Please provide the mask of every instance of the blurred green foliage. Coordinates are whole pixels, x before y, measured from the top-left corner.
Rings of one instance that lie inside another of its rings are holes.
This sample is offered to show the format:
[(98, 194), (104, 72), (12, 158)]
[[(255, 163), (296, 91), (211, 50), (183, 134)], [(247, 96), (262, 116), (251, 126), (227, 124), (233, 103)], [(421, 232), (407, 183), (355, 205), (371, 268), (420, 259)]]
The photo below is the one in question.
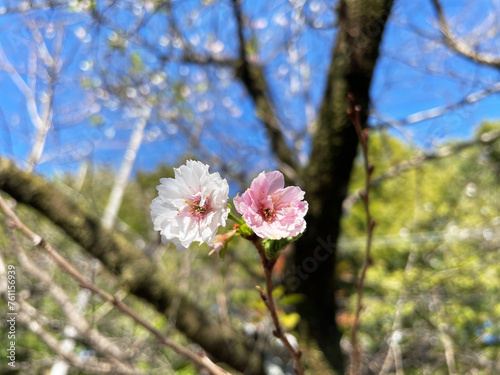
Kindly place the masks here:
[[(368, 356), (378, 363), (382, 363), (393, 339), (399, 348), (406, 373), (448, 374), (443, 342), (439, 332), (440, 326), (453, 344), (453, 353), (458, 373), (492, 374), (496, 371), (484, 364), (498, 362), (500, 342), (500, 212), (499, 161), (497, 157), (500, 141), (488, 145), (480, 144), (468, 147), (448, 156), (429, 161), (416, 168), (411, 169), (374, 187), (371, 196), (372, 213), (377, 223), (375, 230), (372, 257), (373, 264), (369, 269), (365, 285), (366, 291), (362, 321), (361, 337)], [(364, 209), (360, 200), (345, 214), (338, 272), (344, 284), (345, 306), (348, 311), (354, 311), (355, 302), (352, 287), (355, 270), (359, 270), (364, 252), (365, 230)], [(382, 134), (370, 137), (370, 159), (375, 164), (374, 181), (391, 165), (396, 165), (409, 157), (411, 150), (398, 141)], [(364, 186), (364, 175), (359, 162), (352, 183), (353, 192)], [(500, 130), (499, 124), (487, 123), (478, 129), (476, 139), (486, 132)], [(346, 312), (341, 322), (347, 335), (351, 331), (352, 313)], [(454, 143), (445, 146), (453, 149)]]

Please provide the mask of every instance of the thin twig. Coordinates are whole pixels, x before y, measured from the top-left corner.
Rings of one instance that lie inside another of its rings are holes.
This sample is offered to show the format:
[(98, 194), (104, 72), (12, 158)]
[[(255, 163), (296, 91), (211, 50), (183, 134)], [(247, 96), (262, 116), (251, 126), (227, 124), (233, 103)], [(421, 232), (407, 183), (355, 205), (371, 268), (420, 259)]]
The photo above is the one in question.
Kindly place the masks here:
[(21, 323), (37, 336), (53, 351), (63, 358), (65, 363), (69, 364), (74, 368), (88, 373), (99, 374), (132, 375), (139, 375), (144, 373), (134, 369), (129, 369), (123, 366), (117, 367), (115, 363), (100, 360), (96, 364), (86, 363), (71, 350), (66, 349), (63, 342), (59, 342), (58, 339), (44, 329), (43, 322), (47, 318), (39, 314), (35, 308), (22, 299), (17, 300), (19, 308), (17, 318)]
[(293, 347), (289, 341), (280, 323), (276, 307), (272, 293), (274, 288), (272, 278), (272, 271), (276, 261), (267, 259), (265, 253), (261, 240), (254, 235), (250, 239), (258, 251), (261, 259), (265, 274), (266, 282), (266, 293), (259, 288), (260, 293), (263, 300), (271, 315), (275, 328), (273, 332), (274, 336), (278, 338), (281, 341), (291, 354), (294, 360), (294, 371), (299, 375), (304, 375), (304, 368), (301, 362), (302, 351)]
[[(0, 70), (3, 70), (9, 74), (13, 82), (24, 96), (26, 101), (26, 106), (29, 117), (36, 130), (36, 134), (34, 143), (29, 154), (26, 168), (27, 172), (31, 172), (40, 159), (44, 149), (47, 135), (52, 125), (51, 118), (54, 90), (54, 84), (57, 72), (55, 67), (49, 67), (49, 78), (47, 83), (48, 87), (47, 94), (47, 99), (44, 104), (41, 112), (37, 105), (35, 92), (28, 85), (17, 70), (11, 63), (0, 45)], [(36, 77), (36, 60), (27, 68), (33, 70), (33, 76)], [(39, 56), (34, 52), (35, 58)]]
[(151, 116), (152, 109), (151, 105), (148, 103), (143, 105), (139, 119), (136, 122), (121, 164), (120, 170), (116, 176), (112, 190), (109, 197), (107, 205), (103, 214), (102, 223), (104, 228), (108, 229), (112, 229), (113, 227), (123, 200), (123, 198), (136, 157), (143, 140), (144, 131)]
[(386, 357), (380, 370), (378, 375), (385, 375), (389, 372), (391, 365), (391, 358), (393, 359), (396, 371), (396, 375), (400, 375), (404, 374), (403, 369), (403, 364), (402, 360), (401, 349), (395, 334), (397, 332), (401, 332), (403, 316), (403, 309), (407, 296), (406, 285), (407, 275), (413, 268), (417, 257), (413, 251), (410, 251), (404, 271), (403, 275), (403, 279), (397, 303), (396, 304), (396, 310), (393, 325), (391, 332), (390, 343)]
[(286, 137), (280, 125), (280, 121), (276, 115), (275, 107), (272, 96), (269, 90), (265, 75), (262, 67), (257, 64), (252, 64), (246, 49), (246, 41), (244, 35), (244, 14), (242, 13), (241, 0), (232, 0), (232, 5), (237, 28), (237, 34), (239, 45), (239, 66), (236, 72), (236, 76), (244, 86), (252, 99), (256, 108), (257, 117), (261, 120), (268, 135), (276, 161), (288, 179), (289, 178), (297, 185), (299, 181), (297, 174), (298, 165), (292, 152), (287, 143)]
[(42, 10), (49, 9), (54, 9), (61, 6), (68, 7), (68, 0), (48, 0), (46, 1), (42, 1), (32, 2), (34, 1), (26, 2), (15, 2), (17, 3), (12, 2), (12, 4), (16, 4), (8, 7), (3, 8), (2, 15), (11, 14), (21, 13), (23, 14), (28, 12), (37, 10), (42, 9)]
[(81, 274), (46, 241), (27, 227), (17, 216), (0, 195), (0, 207), (10, 219), (14, 227), (18, 229), (38, 247), (46, 251), (59, 266), (79, 283), (80, 287), (85, 288), (98, 295), (105, 300), (113, 304), (116, 308), (132, 318), (138, 324), (142, 326), (156, 337), (160, 343), (171, 348), (178, 353), (193, 361), (196, 364), (206, 369), (213, 375), (232, 375), (214, 363), (203, 353), (196, 353), (182, 346), (165, 336), (157, 330), (145, 319), (125, 304), (111, 295), (107, 293), (88, 280)]
[(445, 359), (447, 364), (448, 370), (449, 375), (453, 375), (457, 374), (456, 365), (454, 354), (453, 342), (450, 336), (447, 332), (448, 326), (445, 321), (445, 313), (443, 305), (440, 299), (436, 288), (432, 288), (431, 293), (432, 299), (437, 313), (438, 323), (439, 337), (443, 345), (445, 353)]
[(379, 113), (374, 112), (373, 116), (383, 123), (374, 127), (376, 128), (390, 126), (400, 130), (405, 126), (417, 124), (427, 120), (434, 119), (445, 115), (455, 110), (463, 108), (467, 110), (467, 106), (477, 103), (482, 100), (497, 94), (500, 92), (500, 83), (498, 82), (487, 87), (469, 94), (457, 101), (453, 103), (428, 109), (413, 113), (403, 118), (397, 119), (391, 119)]
[[(7, 231), (20, 264), (27, 272), (41, 283), (47, 286), (48, 293), (60, 306), (62, 311), (68, 319), (65, 327), (71, 327), (88, 342), (90, 348), (108, 358), (120, 372), (127, 373), (144, 374), (132, 366), (128, 366), (128, 359), (125, 354), (125, 351), (94, 328), (92, 328), (88, 321), (75, 304), (72, 303), (69, 297), (66, 293), (45, 271), (30, 260), (22, 248), (16, 236), (13, 228), (7, 227)], [(72, 340), (74, 345), (75, 341), (70, 337), (67, 341)]]
[(443, 35), (443, 39), (447, 46), (457, 53), (465, 57), (474, 62), (498, 69), (500, 68), (500, 58), (492, 54), (479, 52), (465, 41), (459, 39), (452, 31), (449, 25), (440, 2), (439, 0), (430, 0), (438, 17), (440, 30)]
[[(406, 160), (404, 160), (391, 167), (371, 181), (371, 188), (374, 188), (380, 185), (387, 180), (396, 177), (405, 172), (410, 170), (419, 168), (427, 162), (442, 159), (456, 154), (464, 150), (478, 146), (483, 146), (492, 144), (500, 140), (500, 130), (491, 130), (472, 140), (443, 146), (435, 151), (427, 153), (422, 151), (417, 152), (414, 156)], [(359, 190), (351, 194), (344, 200), (343, 205), (344, 211), (348, 211), (362, 196)]]
[(371, 178), (374, 167), (369, 161), (368, 150), (368, 132), (366, 128), (363, 132), (360, 119), (360, 107), (355, 105), (354, 97), (349, 93), (350, 108), (348, 112), (350, 118), (356, 130), (362, 150), (365, 174), (365, 190), (360, 193), (364, 205), (366, 218), (367, 230), (365, 251), (365, 255), (359, 278), (356, 284), (357, 288), (357, 302), (355, 318), (351, 333), (351, 338), (353, 349), (353, 355), (350, 370), (350, 375), (356, 375), (359, 373), (360, 357), (360, 352), (359, 343), (357, 338), (357, 334), (360, 327), (360, 317), (363, 307), (362, 303), (364, 282), (366, 277), (366, 273), (371, 261), (370, 255), (375, 222), (372, 218), (370, 208), (369, 195), (371, 187)]

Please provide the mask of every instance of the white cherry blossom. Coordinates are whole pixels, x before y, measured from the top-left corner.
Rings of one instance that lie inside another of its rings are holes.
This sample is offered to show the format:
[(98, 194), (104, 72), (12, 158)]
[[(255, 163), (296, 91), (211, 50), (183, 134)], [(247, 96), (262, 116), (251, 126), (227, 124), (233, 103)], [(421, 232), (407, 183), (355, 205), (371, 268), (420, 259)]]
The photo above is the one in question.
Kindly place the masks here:
[(212, 244), (220, 224), (224, 227), (230, 210), (227, 203), (229, 190), (227, 181), (221, 178), (219, 173), (209, 173), (209, 166), (198, 161), (187, 160), (186, 165), (174, 168), (175, 178), (162, 178), (158, 187), (159, 196), (153, 200), (151, 206), (151, 215), (155, 230), (160, 232), (162, 241), (174, 243), (179, 251), (183, 251), (194, 242)]

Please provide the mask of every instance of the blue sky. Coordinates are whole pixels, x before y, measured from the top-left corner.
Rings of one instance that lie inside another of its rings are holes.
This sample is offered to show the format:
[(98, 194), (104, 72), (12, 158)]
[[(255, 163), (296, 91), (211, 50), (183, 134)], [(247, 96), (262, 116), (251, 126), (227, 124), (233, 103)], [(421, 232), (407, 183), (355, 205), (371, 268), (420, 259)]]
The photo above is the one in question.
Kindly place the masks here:
[[(129, 43), (130, 53), (125, 57), (116, 51), (107, 59), (105, 46), (117, 38), (109, 28), (89, 29), (89, 16), (75, 13), (44, 11), (31, 16), (45, 26), (65, 19), (68, 24), (64, 36), (62, 59), (65, 63), (55, 96), (57, 132), (50, 133), (42, 164), (36, 170), (42, 173), (76, 169), (82, 155), (92, 162), (119, 165), (133, 124), (136, 120), (130, 112), (130, 102), (124, 103), (111, 97), (104, 100), (94, 95), (107, 84), (129, 82), (130, 87), (140, 87), (136, 97), (141, 95), (140, 89), (165, 93), (165, 106), (181, 112), (182, 116), (176, 121), (169, 122), (155, 114), (146, 128), (145, 141), (138, 155), (135, 168), (151, 170), (160, 162), (174, 163), (187, 147), (190, 136), (182, 133), (182, 127), (200, 126), (200, 158), (211, 153), (223, 158), (238, 171), (243, 160), (256, 171), (273, 167), (265, 133), (253, 113), (253, 107), (241, 86), (225, 76), (224, 70), (204, 69), (188, 64), (169, 64), (164, 67), (148, 49)], [(452, 104), (500, 81), (499, 71), (481, 67), (451, 53), (447, 48), (431, 41), (439, 39), (439, 34), (434, 28), (435, 16), (428, 1), (399, 0), (396, 4), (384, 36), (384, 40), (372, 87), (374, 116), (370, 122), (380, 124), (379, 118), (399, 120), (417, 112)], [(259, 41), (260, 61), (266, 64), (266, 73), (280, 116), (292, 131), (301, 131), (306, 121), (306, 103), (314, 110), (318, 109), (324, 88), (325, 78), (335, 34), (335, 28), (303, 32), (294, 20), (297, 13), (288, 3), (256, 1), (245, 7), (253, 33)], [(499, 119), (499, 96), (492, 96), (439, 117), (403, 127), (403, 132), (391, 130), (393, 134), (417, 147), (431, 148), (448, 140), (470, 138), (476, 126), (485, 119)], [(230, 7), (226, 2), (218, 7), (202, 7), (195, 1), (177, 1), (174, 12), (185, 35), (196, 51), (202, 53), (209, 44), (216, 50), (222, 46), (222, 54), (234, 58), (236, 49), (235, 28)], [(26, 158), (34, 131), (27, 114), (24, 98), (6, 73), (0, 71), (0, 154), (22, 160)], [(0, 15), (0, 44), (10, 62), (16, 66), (24, 79), (33, 37), (17, 15)], [(466, 9), (461, 2), (447, 0), (442, 2), (458, 35), (463, 35), (485, 23), (491, 7), (487, 1), (478, 2)], [(139, 35), (154, 44), (157, 51), (178, 53), (172, 42), (162, 36), (167, 24), (163, 16), (150, 19), (147, 29)], [(130, 55), (138, 53), (151, 77), (161, 70), (166, 76), (165, 85), (137, 82), (130, 75)], [(317, 25), (328, 25), (334, 21), (334, 13), (328, 10), (319, 17), (323, 2), (307, 1), (302, 9)], [(117, 25), (129, 27), (140, 7), (131, 6), (131, 10), (107, 11)], [(91, 96), (81, 88), (81, 80), (86, 77), (95, 86)], [(66, 122), (68, 114), (75, 115), (86, 110), (89, 116), (73, 123)], [(58, 39), (44, 32), (48, 50), (53, 49)], [(36, 87), (38, 104), (46, 87), (40, 78)], [(102, 125), (94, 126), (89, 119), (90, 114), (103, 120)], [(175, 101), (175, 96), (187, 89), (189, 93), (180, 103)], [(293, 48), (283, 51), (279, 49), (288, 41), (293, 41)], [(181, 80), (189, 83), (176, 91), (172, 88)], [(243, 152), (241, 160), (230, 162), (237, 152)], [(484, 41), (492, 48), (498, 45), (498, 40)], [(101, 80), (96, 72), (101, 69), (107, 71)], [(293, 85), (298, 83), (301, 92), (293, 92)], [(224, 137), (231, 147), (219, 141)], [(252, 33), (247, 32), (246, 38), (252, 38)], [(293, 54), (299, 57), (296, 63)]]

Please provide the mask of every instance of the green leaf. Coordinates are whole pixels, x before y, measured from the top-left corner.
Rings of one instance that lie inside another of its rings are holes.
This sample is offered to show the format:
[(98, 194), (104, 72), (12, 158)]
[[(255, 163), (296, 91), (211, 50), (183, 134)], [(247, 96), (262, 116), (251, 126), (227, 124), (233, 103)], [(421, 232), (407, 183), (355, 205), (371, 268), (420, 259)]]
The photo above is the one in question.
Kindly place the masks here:
[(224, 259), (227, 253), (228, 248), (227, 244), (222, 247), (222, 248), (219, 252), (219, 257), (222, 259)]
[(283, 326), (288, 330), (293, 330), (301, 320), (301, 316), (298, 313), (294, 312), (289, 314), (283, 314), (285, 313), (280, 314), (280, 320)]
[(296, 305), (306, 300), (306, 296), (303, 294), (296, 293), (292, 294), (288, 294), (284, 296), (280, 299), (280, 303), (284, 305)]

